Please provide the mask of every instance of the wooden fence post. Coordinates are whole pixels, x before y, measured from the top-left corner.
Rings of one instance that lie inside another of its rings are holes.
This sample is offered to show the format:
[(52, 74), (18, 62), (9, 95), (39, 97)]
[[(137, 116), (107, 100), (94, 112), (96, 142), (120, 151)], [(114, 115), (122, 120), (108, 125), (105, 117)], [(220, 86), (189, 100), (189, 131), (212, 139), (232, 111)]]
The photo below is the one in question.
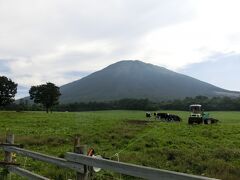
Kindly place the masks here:
[[(14, 134), (13, 134), (9, 132), (7, 132), (6, 137), (6, 143), (9, 144), (14, 144)], [(12, 153), (10, 152), (5, 151), (4, 154), (5, 154), (4, 161), (4, 162), (9, 163), (13, 162), (12, 161)], [(7, 179), (8, 173), (7, 173), (5, 174), (4, 175), (4, 179)]]
[[(78, 136), (76, 136), (74, 140), (74, 153), (81, 154), (82, 154), (86, 155), (87, 153), (87, 149), (86, 145), (80, 145), (80, 137)], [(81, 173), (77, 172), (76, 179), (77, 180), (88, 180), (88, 168), (85, 164), (84, 167), (84, 173)]]

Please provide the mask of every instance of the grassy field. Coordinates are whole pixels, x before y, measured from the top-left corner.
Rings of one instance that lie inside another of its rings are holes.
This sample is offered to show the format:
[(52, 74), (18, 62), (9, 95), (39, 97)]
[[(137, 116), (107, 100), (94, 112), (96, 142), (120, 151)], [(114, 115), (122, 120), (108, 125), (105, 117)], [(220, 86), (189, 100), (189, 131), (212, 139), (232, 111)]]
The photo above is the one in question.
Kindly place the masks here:
[[(65, 152), (73, 150), (73, 139), (74, 135), (79, 134), (81, 138), (81, 143), (94, 148), (97, 154), (107, 157), (112, 157), (115, 161), (117, 158), (113, 155), (119, 152), (120, 161), (127, 162), (164, 169), (230, 180), (232, 179), (236, 180), (240, 178), (240, 112), (210, 112), (212, 117), (219, 119), (221, 122), (215, 125), (197, 125), (191, 126), (187, 125), (188, 112), (174, 111), (168, 111), (182, 117), (183, 121), (179, 123), (149, 122), (145, 122), (145, 112), (141, 111), (99, 111), (95, 112), (90, 112), (68, 113), (70, 112), (48, 114), (41, 112), (0, 112), (0, 142), (4, 141), (6, 131), (11, 130), (15, 135), (15, 142), (24, 144), (25, 148), (49, 154), (63, 158)], [(25, 168), (53, 179), (67, 179), (74, 178), (74, 172), (36, 161), (18, 156), (17, 160)], [(119, 179), (121, 175), (110, 172), (102, 171), (95, 175), (94, 179)], [(132, 179), (131, 177), (121, 176), (122, 179)], [(22, 179), (13, 175), (12, 175), (12, 179)]]

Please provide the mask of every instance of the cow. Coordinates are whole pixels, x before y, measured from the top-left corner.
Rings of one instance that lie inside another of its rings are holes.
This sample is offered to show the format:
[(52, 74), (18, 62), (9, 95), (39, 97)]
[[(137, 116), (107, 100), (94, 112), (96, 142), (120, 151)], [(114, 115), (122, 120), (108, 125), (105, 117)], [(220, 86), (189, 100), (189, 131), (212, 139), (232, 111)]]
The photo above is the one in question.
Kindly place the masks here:
[(181, 118), (179, 116), (171, 114), (169, 114), (167, 120), (169, 121), (173, 121), (180, 122), (181, 120)]
[(151, 118), (151, 113), (150, 112), (146, 112), (146, 116), (147, 118)]
[(160, 119), (165, 119), (166, 120), (167, 119), (169, 114), (167, 113), (157, 113), (157, 118)]
[(161, 120), (168, 121), (168, 122), (175, 121), (180, 122), (181, 120), (182, 119), (178, 116), (173, 114), (165, 113), (157, 113), (157, 118)]

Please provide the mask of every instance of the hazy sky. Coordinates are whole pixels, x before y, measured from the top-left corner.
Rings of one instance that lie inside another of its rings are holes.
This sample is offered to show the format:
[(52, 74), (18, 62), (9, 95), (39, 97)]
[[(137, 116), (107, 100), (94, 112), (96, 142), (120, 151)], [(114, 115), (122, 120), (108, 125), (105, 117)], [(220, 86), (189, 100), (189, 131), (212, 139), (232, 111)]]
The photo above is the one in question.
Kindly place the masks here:
[[(41, 0), (37, 1), (29, 0), (0, 0), (0, 74), (10, 77), (20, 85), (18, 97), (23, 96), (30, 86), (50, 81), (59, 85), (75, 80), (117, 61), (129, 59), (136, 59), (162, 66), (179, 71), (192, 64), (210, 60), (215, 57), (214, 61), (223, 60), (226, 55), (230, 53), (240, 62), (240, 25), (239, 21), (240, 15), (240, 0), (234, 0), (112, 0)], [(228, 89), (240, 90), (240, 85), (227, 79), (218, 78), (210, 82)], [(230, 58), (225, 58), (225, 64)], [(201, 79), (201, 73), (197, 77)]]

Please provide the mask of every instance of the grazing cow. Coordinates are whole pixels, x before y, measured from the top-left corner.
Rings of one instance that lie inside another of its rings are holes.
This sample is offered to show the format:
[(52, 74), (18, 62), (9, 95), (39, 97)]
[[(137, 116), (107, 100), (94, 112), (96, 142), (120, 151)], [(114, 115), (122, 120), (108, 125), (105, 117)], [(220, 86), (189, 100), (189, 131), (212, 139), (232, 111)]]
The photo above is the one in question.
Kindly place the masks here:
[(160, 119), (165, 119), (166, 120), (167, 119), (169, 114), (167, 113), (157, 113), (157, 118)]
[(164, 120), (169, 122), (172, 121), (176, 121), (180, 122), (181, 120), (181, 118), (179, 116), (167, 113), (157, 113), (157, 118), (161, 120)]
[(151, 117), (151, 113), (150, 112), (146, 112), (146, 117), (149, 118)]
[(168, 121), (176, 121), (180, 122), (181, 120), (181, 118), (179, 116), (171, 114), (169, 114), (168, 117)]

